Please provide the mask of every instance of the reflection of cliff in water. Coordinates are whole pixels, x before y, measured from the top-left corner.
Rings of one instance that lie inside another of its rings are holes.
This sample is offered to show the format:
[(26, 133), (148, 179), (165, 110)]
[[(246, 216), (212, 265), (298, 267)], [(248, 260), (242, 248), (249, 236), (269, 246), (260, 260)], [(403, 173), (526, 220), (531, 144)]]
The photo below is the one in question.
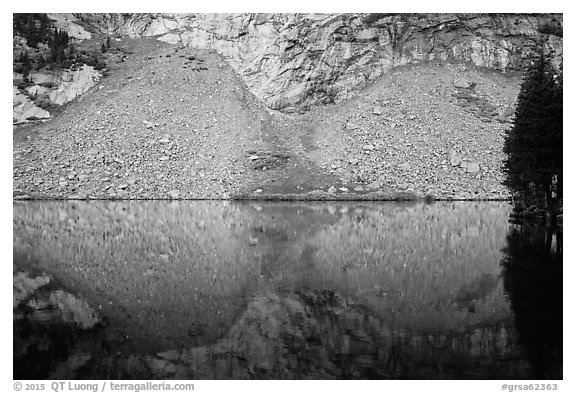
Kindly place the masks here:
[(164, 351), (156, 355), (112, 354), (104, 349), (105, 336), (94, 331), (83, 333), (92, 343), (92, 351), (85, 340), (75, 343), (65, 331), (61, 336), (66, 339), (57, 341), (61, 352), (66, 352), (67, 360), (57, 359), (48, 378), (85, 379), (281, 379), (328, 379), (369, 378), (373, 379), (408, 378), (457, 378), (526, 377), (527, 363), (518, 356), (517, 336), (511, 320), (503, 320), (492, 324), (475, 326), (463, 331), (431, 332), (425, 334), (391, 327), (352, 300), (332, 291), (303, 291), (282, 293), (272, 292), (256, 296), (248, 305), (247, 309), (223, 338), (209, 345)]
[(78, 360), (88, 357), (82, 351), (92, 351), (94, 347), (94, 339), (102, 329), (102, 320), (97, 312), (84, 300), (64, 290), (54, 283), (49, 276), (42, 274), (36, 276), (20, 271), (13, 276), (13, 305), (14, 335), (13, 339), (14, 379), (40, 379), (50, 377), (60, 365), (76, 364)]
[(50, 276), (106, 317), (103, 329), (86, 326), (89, 338), (80, 343), (66, 335), (67, 358), (58, 357), (49, 375), (53, 378), (513, 378), (530, 378), (532, 372), (520, 345), (503, 284), (501, 262), (507, 228), (507, 203), (438, 203), (433, 205), (400, 203), (292, 203), (150, 202), (62, 202), (14, 204), (14, 241), (15, 273), (34, 269)]
[(519, 333), (520, 343), (525, 347), (535, 379), (562, 379), (563, 311), (563, 260), (562, 231), (557, 228), (548, 228), (533, 224), (526, 223), (522, 225), (513, 225), (507, 236), (506, 256), (503, 261), (504, 271), (504, 286), (510, 300), (512, 309), (515, 315), (515, 324)]
[(215, 202), (34, 202), (14, 204), (14, 256), (17, 264), (33, 265), (64, 282), (71, 292), (79, 294), (102, 312), (128, 339), (110, 344), (115, 351), (153, 352), (176, 347), (208, 344), (224, 336), (255, 295), (273, 289), (297, 290), (304, 288), (335, 291), (351, 297), (391, 324), (409, 329), (459, 329), (489, 320), (498, 320), (509, 313), (501, 283), (499, 263), (507, 225), (504, 204), (486, 204), (330, 203), (306, 204), (276, 203), (242, 204)]
[(350, 299), (328, 291), (300, 291), (280, 294), (273, 293), (257, 297), (250, 304), (246, 312), (223, 339), (210, 346), (178, 352), (169, 351), (158, 355), (168, 361), (163, 363), (151, 358), (146, 359), (146, 364), (163, 378), (263, 378), (312, 379), (335, 378), (339, 379), (358, 378), (384, 379), (395, 378), (484, 378), (496, 375), (518, 376), (518, 371), (525, 367), (522, 361), (514, 360), (514, 331), (509, 320), (485, 326), (480, 325), (464, 331), (423, 333), (393, 327)]

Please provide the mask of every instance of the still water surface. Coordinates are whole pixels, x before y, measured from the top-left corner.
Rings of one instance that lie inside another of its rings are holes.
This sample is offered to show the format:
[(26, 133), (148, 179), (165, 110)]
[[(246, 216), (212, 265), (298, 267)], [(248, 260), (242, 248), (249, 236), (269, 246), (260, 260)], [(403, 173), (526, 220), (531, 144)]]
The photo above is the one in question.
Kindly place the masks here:
[(14, 238), (14, 379), (107, 379), (340, 379), (359, 378), (382, 379), (562, 379), (562, 231), (508, 223), (509, 204), (488, 202), (417, 203), (237, 203), (216, 201), (14, 202), (13, 230)]

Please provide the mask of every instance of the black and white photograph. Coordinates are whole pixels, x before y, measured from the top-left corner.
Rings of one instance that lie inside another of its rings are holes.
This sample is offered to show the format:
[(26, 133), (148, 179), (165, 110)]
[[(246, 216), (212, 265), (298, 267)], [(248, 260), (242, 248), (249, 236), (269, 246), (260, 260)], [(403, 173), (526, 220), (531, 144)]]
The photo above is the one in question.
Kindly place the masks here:
[[(13, 380), (30, 391), (28, 380), (46, 381), (41, 390), (52, 391), (50, 381), (181, 381), (184, 391), (194, 391), (193, 380), (531, 380), (543, 390), (560, 390), (563, 373), (563, 13), (408, 13), (330, 12), (319, 13), (117, 13), (12, 13), (13, 85), (12, 186)], [(495, 383), (493, 391), (523, 390)]]

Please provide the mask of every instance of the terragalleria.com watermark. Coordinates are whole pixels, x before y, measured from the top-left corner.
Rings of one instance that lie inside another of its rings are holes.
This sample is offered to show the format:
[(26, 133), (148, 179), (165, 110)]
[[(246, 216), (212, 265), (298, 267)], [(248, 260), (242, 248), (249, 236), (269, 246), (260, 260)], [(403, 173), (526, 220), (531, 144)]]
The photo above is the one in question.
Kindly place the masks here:
[(62, 392), (114, 392), (118, 391), (131, 392), (162, 391), (172, 391), (189, 392), (194, 391), (194, 383), (188, 383), (151, 382), (114, 382), (106, 381), (100, 382), (84, 383), (68, 381), (55, 381), (46, 383), (27, 383), (15, 382), (13, 386), (14, 391), (52, 391), (57, 393)]

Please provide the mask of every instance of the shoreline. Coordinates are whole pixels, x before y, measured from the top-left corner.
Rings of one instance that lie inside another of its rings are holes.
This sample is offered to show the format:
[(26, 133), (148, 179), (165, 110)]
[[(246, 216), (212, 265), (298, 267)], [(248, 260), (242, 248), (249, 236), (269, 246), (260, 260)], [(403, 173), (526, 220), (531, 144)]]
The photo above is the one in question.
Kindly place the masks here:
[(251, 195), (243, 195), (226, 198), (181, 198), (159, 197), (148, 198), (134, 197), (108, 197), (76, 196), (61, 197), (53, 196), (38, 196), (22, 195), (13, 197), (13, 201), (63, 201), (67, 200), (86, 201), (259, 201), (282, 202), (302, 201), (317, 202), (367, 201), (380, 202), (449, 202), (458, 201), (481, 202), (497, 202), (510, 201), (513, 199), (504, 197), (486, 198), (441, 198), (423, 197), (404, 195), (397, 195), (379, 194), (378, 193), (361, 195), (355, 194), (346, 195), (311, 194), (273, 194)]

